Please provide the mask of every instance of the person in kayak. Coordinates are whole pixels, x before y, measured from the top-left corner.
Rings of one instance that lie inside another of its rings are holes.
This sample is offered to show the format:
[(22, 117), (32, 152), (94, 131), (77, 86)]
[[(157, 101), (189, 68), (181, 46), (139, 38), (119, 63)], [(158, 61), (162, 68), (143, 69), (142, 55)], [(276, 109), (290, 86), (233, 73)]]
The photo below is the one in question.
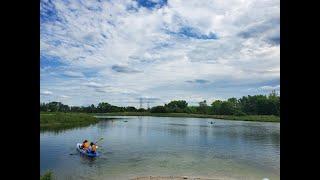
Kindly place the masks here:
[(97, 146), (92, 142), (90, 144), (89, 151), (88, 152), (92, 153), (96, 153)]
[(86, 140), (84, 140), (81, 146), (81, 149), (85, 149), (85, 150), (89, 148), (89, 142)]

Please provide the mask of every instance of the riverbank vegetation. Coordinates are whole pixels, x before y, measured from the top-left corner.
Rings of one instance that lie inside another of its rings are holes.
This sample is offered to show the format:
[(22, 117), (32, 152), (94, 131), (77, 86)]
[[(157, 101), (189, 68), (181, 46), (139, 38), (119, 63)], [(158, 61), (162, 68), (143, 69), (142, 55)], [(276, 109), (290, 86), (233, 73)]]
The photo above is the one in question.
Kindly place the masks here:
[(41, 112), (40, 115), (40, 130), (59, 130), (77, 127), (87, 126), (95, 123), (99, 121), (93, 116), (85, 113), (74, 113), (54, 112), (49, 112), (51, 113), (45, 112)]
[(128, 115), (151, 116), (183, 117), (200, 117), (225, 119), (236, 120), (264, 121), (279, 122), (280, 120), (280, 96), (273, 92), (270, 95), (264, 95), (244, 96), (241, 98), (230, 98), (226, 100), (216, 100), (209, 104), (205, 101), (199, 102), (199, 106), (191, 106), (184, 100), (175, 100), (163, 105), (157, 106), (147, 109), (140, 108), (140, 109), (131, 106), (125, 107), (121, 107), (112, 105), (106, 102), (102, 102), (97, 105), (83, 106), (82, 107), (65, 105), (59, 102), (40, 103), (40, 111), (45, 112), (63, 112), (100, 113), (106, 113), (109, 115)]
[(52, 180), (53, 178), (53, 173), (50, 171), (48, 171), (42, 175), (40, 175), (40, 180)]
[(279, 116), (271, 115), (245, 115), (241, 116), (231, 115), (218, 115), (200, 114), (180, 113), (160, 113), (140, 112), (114, 112), (112, 113), (98, 113), (95, 115), (104, 116), (145, 116), (164, 117), (181, 117), (200, 118), (209, 118), (220, 119), (231, 120), (250, 121), (270, 122), (280, 122), (280, 118)]

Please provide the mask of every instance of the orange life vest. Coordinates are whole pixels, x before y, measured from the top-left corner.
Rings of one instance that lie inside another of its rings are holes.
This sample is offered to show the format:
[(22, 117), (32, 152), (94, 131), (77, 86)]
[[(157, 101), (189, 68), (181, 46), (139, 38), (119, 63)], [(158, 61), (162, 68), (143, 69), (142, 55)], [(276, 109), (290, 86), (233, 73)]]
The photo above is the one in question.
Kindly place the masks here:
[(96, 149), (96, 145), (92, 145), (91, 151), (95, 152), (97, 148)]
[(83, 146), (84, 148), (85, 149), (86, 149), (90, 146), (88, 141), (87, 143), (86, 141), (86, 144), (85, 142)]

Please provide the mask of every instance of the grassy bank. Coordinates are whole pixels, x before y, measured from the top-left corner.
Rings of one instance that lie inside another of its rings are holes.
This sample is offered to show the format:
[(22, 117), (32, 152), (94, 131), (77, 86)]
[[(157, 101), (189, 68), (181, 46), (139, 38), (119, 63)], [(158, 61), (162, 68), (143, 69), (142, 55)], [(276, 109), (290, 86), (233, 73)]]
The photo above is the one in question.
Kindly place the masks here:
[[(66, 113), (58, 112), (50, 113), (44, 112), (40, 114), (40, 130), (51, 130), (56, 131), (73, 128), (87, 126), (98, 122), (98, 119), (93, 116), (95, 114), (79, 113)], [(161, 113), (139, 112), (116, 112), (114, 113), (105, 113), (97, 114), (95, 115), (118, 116), (144, 116), (167, 117), (180, 117), (203, 118), (212, 118), (217, 119), (234, 120), (249, 121), (272, 122), (280, 122), (280, 117), (271, 115), (247, 115), (243, 116), (225, 115), (213, 115), (199, 114), (177, 113)]]
[(213, 118), (218, 119), (233, 120), (250, 121), (269, 122), (280, 122), (280, 118), (279, 116), (269, 115), (246, 115), (242, 116), (228, 115), (216, 115), (198, 114), (178, 113), (159, 113), (141, 112), (117, 112), (113, 113), (105, 113), (95, 114), (97, 115), (116, 116), (146, 116), (165, 117), (183, 117), (202, 118)]
[(98, 121), (96, 118), (89, 114), (81, 113), (66, 113), (57, 112), (53, 113), (40, 113), (40, 130), (57, 130), (70, 129), (68, 128), (87, 126), (91, 124), (97, 123)]

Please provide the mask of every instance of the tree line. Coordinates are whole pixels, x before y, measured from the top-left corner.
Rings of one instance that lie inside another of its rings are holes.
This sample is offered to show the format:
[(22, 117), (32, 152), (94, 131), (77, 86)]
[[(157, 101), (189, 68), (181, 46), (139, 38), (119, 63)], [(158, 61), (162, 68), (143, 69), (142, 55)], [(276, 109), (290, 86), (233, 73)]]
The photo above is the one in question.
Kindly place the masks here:
[(157, 106), (147, 109), (142, 108), (138, 109), (132, 106), (124, 107), (115, 106), (110, 104), (106, 102), (101, 102), (96, 106), (93, 104), (89, 106), (71, 106), (65, 105), (59, 102), (40, 103), (40, 111), (45, 112), (73, 112), (96, 113), (121, 112), (139, 112), (162, 113), (187, 113), (202, 114), (225, 115), (275, 115), (280, 116), (280, 96), (273, 92), (268, 95), (262, 95), (244, 96), (238, 99), (236, 98), (230, 98), (226, 100), (216, 100), (208, 105), (206, 101), (199, 102), (199, 106), (189, 106), (185, 100), (176, 100), (172, 101), (167, 104), (161, 106)]

